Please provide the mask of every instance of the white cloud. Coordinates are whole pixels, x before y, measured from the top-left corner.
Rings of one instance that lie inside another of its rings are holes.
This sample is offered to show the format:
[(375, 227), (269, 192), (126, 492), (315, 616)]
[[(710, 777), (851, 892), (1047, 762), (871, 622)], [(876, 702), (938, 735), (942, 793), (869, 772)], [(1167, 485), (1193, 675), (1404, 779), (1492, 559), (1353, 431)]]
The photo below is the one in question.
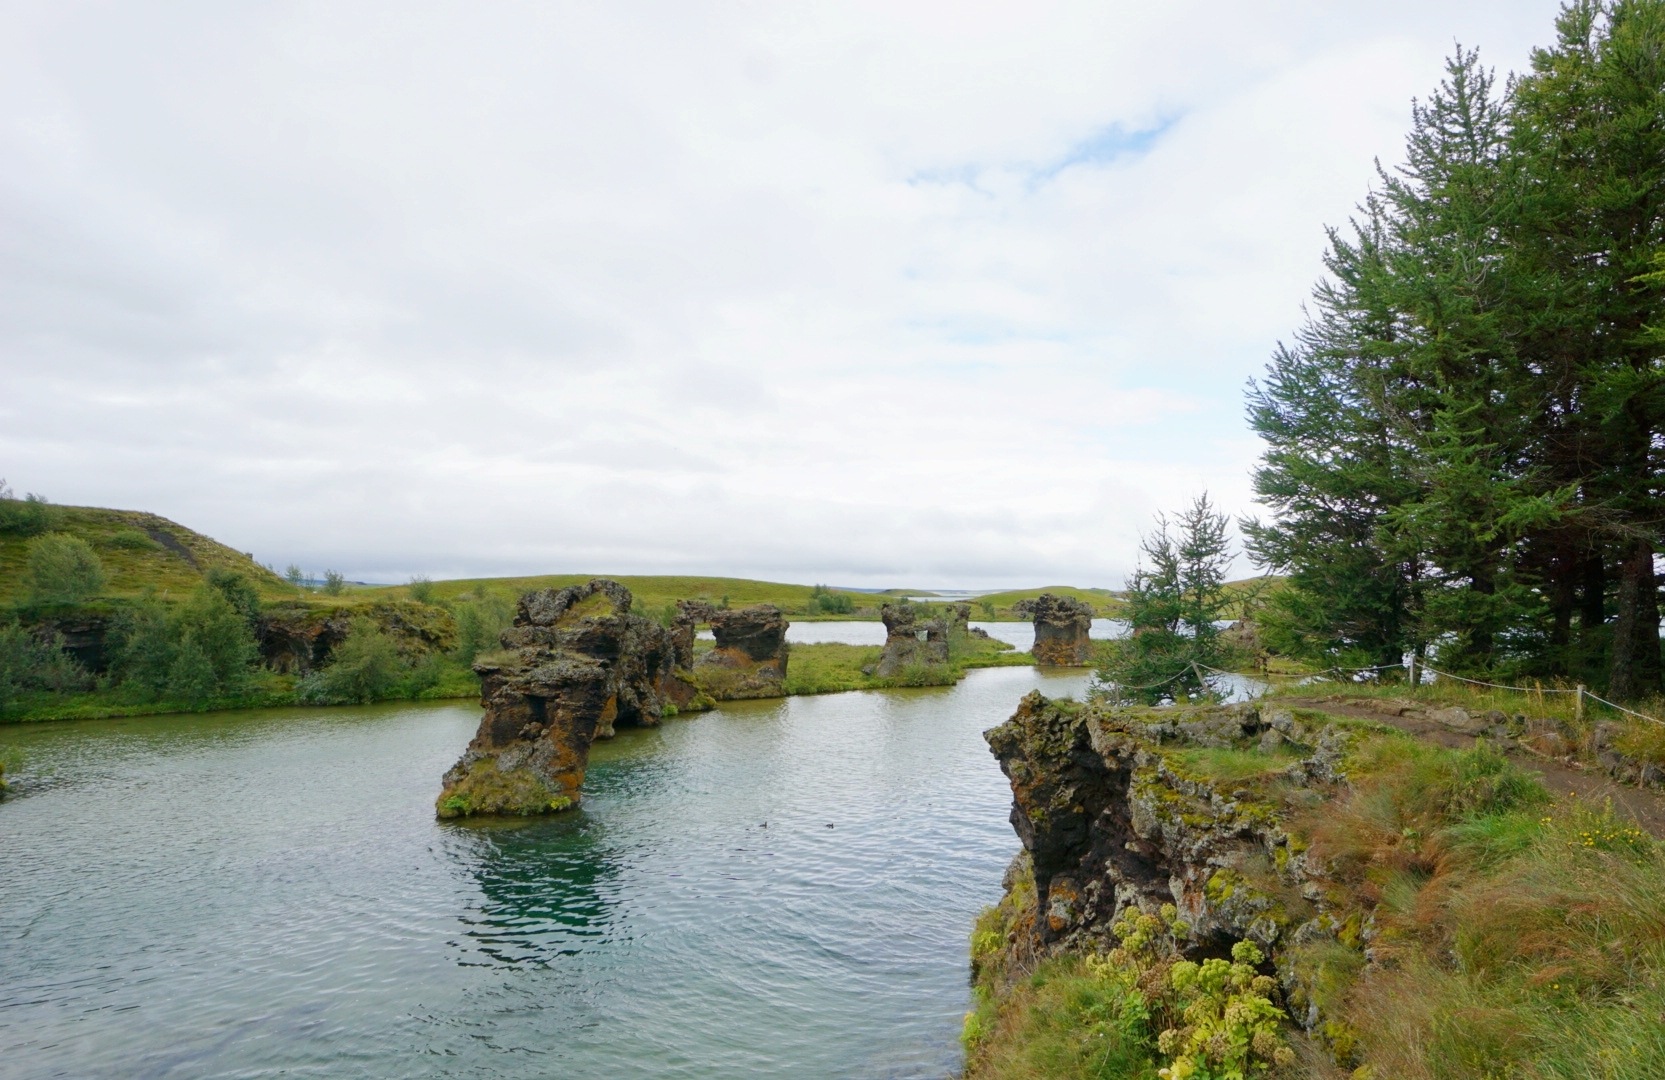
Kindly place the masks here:
[(1297, 321), (1324, 239), (1366, 189), (1374, 156), (1397, 159), (1411, 96), (1428, 92), (1455, 37), (1508, 68), (1549, 35), (1554, 2), (1469, 4), (851, 5), (614, 5), (14, 6), (0, 62), (0, 466), (13, 484), (71, 502), (152, 508), (265, 558), (391, 581), (412, 573), (696, 570), (846, 583), (1119, 583), (1151, 514), (1207, 486), (1230, 511), (1249, 509), (1241, 385)]

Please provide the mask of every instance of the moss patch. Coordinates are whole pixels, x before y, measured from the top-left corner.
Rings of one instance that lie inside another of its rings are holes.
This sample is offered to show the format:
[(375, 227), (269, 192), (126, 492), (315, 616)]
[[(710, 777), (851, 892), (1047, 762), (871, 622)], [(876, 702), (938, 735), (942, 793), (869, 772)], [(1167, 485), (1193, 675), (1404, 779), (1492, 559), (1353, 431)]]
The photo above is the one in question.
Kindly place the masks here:
[(568, 810), (576, 804), (573, 798), (530, 770), (500, 771), (495, 760), (487, 758), (475, 762), (461, 781), (446, 788), (436, 801), (436, 813), (442, 820), (473, 816), (529, 816)]

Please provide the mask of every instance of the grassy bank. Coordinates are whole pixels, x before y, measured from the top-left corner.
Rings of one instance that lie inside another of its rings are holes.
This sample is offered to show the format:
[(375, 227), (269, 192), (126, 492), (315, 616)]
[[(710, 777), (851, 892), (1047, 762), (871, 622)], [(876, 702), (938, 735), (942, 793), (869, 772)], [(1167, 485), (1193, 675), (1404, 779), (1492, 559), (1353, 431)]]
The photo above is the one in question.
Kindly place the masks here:
[[(101, 719), (258, 708), (318, 705), (300, 695), (296, 677), (261, 669), (247, 688), (238, 694), (196, 700), (148, 695), (130, 685), (104, 686), (84, 692), (64, 693), (24, 693), (0, 717), (0, 723), (25, 723), (66, 720)], [(416, 678), (407, 675), (384, 695), (373, 696), (374, 701), (477, 699), (480, 692), (478, 679), (468, 667), (449, 657), (437, 657)]]
[(1000, 621), (1028, 621), (1027, 617), (1012, 614), (1012, 607), (1020, 602), (1034, 599), (1046, 593), (1077, 600), (1091, 608), (1097, 617), (1115, 618), (1119, 616), (1123, 608), (1123, 602), (1118, 594), (1108, 589), (1061, 586), (1004, 591), (984, 595), (970, 601), (973, 618)]
[[(1413, 688), (1404, 682), (1332, 682), (1279, 684), (1268, 693), (1271, 698), (1325, 695), (1342, 702), (1353, 698), (1360, 703), (1394, 708), (1412, 705), (1425, 709), (1456, 707), (1473, 714), (1500, 713), (1512, 720), (1551, 721), (1559, 739), (1553, 751), (1593, 760), (1601, 750), (1611, 748), (1642, 762), (1665, 768), (1665, 724), (1635, 717), (1586, 695), (1581, 716), (1576, 695), (1564, 684), (1548, 683), (1521, 691), (1478, 686), (1445, 678)], [(1665, 720), (1665, 700), (1656, 699), (1638, 703), (1634, 711)]]
[(829, 643), (792, 645), (786, 675), (786, 690), (789, 696), (912, 686), (951, 685), (961, 679), (967, 670), (983, 667), (1032, 665), (1033, 660), (1029, 653), (1016, 651), (1008, 644), (990, 639), (966, 638), (952, 648), (948, 665), (904, 671), (891, 679), (863, 673), (877, 665), (882, 651), (880, 647)]
[[(1187, 749), (1161, 753), (1176, 773), (1239, 795), (1270, 798), (1291, 852), (1320, 873), (1318, 891), (1296, 891), (1281, 862), (1214, 872), (1207, 885), (1211, 903), (1269, 898), (1271, 918), (1287, 918), (1289, 930), (1320, 912), (1320, 933), (1281, 936), (1274, 956), (1236, 968), (1185, 965), (1168, 943), (1188, 933), (1170, 909), (1123, 920), (1105, 951), (1036, 955), (1023, 947), (1039, 913), (1032, 883), (1020, 872), (999, 905), (986, 911), (973, 930), (974, 1010), (966, 1019), (967, 1076), (1005, 1080), (1147, 1077), (1258, 1076), (1416, 1080), (1467, 1077), (1657, 1077), (1665, 1039), (1665, 847), (1609, 808), (1551, 796), (1529, 771), (1483, 743), (1471, 750), (1449, 750), (1341, 718), (1352, 733), (1341, 765), (1347, 781), (1334, 789), (1290, 780), (1288, 748)], [(1311, 1007), (1321, 1019), (1310, 1033), (1299, 1028)]]
[[(785, 688), (788, 696), (914, 686), (951, 685), (972, 668), (1031, 665), (1032, 657), (1002, 642), (971, 638), (956, 653), (948, 666), (910, 671), (888, 679), (862, 673), (878, 663), (881, 648), (830, 643), (792, 645)], [(237, 695), (196, 701), (149, 697), (128, 687), (106, 687), (79, 693), (33, 693), (23, 695), (0, 719), (0, 723), (23, 723), (59, 720), (97, 719), (313, 704), (297, 696), (297, 680), (292, 676), (262, 670), (251, 687)], [(403, 688), (377, 700), (427, 700), (478, 699), (480, 682), (468, 667), (451, 658), (438, 658), (427, 682), (418, 688)]]

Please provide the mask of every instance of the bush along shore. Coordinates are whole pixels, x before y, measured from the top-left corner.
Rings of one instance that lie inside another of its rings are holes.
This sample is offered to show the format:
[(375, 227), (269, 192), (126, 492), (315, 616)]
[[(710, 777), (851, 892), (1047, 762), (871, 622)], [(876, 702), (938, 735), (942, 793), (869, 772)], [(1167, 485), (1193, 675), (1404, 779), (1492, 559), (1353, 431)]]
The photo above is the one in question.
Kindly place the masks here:
[(985, 736), (1011, 783), (1021, 853), (1007, 872), (1004, 898), (979, 919), (972, 936), (975, 1006), (964, 1027), (970, 1077), (1307, 1077), (1652, 1076), (1665, 1047), (1665, 850), (1648, 826), (1579, 795), (1577, 772), (1530, 774), (1483, 738), (1447, 748), (1356, 717), (1275, 704), (1145, 708), (1053, 701), (1032, 693), (1011, 719)]

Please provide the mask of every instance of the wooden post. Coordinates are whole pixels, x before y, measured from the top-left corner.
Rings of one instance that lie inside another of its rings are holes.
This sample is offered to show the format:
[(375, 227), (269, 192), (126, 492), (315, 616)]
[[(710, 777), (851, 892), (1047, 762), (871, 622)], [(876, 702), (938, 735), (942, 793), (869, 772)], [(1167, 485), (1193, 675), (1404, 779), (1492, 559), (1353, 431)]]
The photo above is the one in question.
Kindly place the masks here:
[(1575, 718), (1577, 722), (1583, 723), (1585, 716), (1585, 699), (1586, 689), (1584, 684), (1577, 684), (1575, 700)]
[(1418, 686), (1417, 665), (1417, 655), (1414, 648), (1409, 655), (1407, 680), (1412, 691), (1414, 692)]

